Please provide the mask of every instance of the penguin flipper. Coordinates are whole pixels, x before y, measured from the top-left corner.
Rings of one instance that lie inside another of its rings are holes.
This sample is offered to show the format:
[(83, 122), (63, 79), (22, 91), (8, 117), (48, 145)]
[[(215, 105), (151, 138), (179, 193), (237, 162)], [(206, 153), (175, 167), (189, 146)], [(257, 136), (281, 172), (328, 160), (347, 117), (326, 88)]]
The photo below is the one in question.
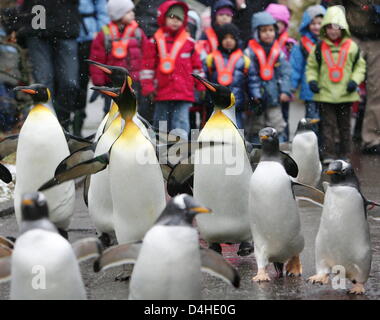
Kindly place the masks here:
[(326, 192), (330, 184), (329, 182), (325, 181), (323, 182), (322, 183), (323, 191)]
[(102, 251), (102, 246), (100, 242), (97, 238), (92, 238), (91, 237), (87, 238), (81, 239), (73, 243), (72, 246), (74, 252), (77, 258), (78, 262), (81, 262), (91, 258), (97, 258), (101, 255)]
[(0, 237), (0, 245), (3, 246), (8, 247), (6, 248), (13, 249), (14, 247), (14, 242), (5, 237), (1, 236)]
[(106, 153), (84, 162), (83, 162), (71, 168), (56, 175), (51, 179), (45, 183), (40, 187), (38, 191), (43, 191), (67, 181), (82, 177), (88, 175), (94, 174), (105, 169), (109, 162), (109, 157), (108, 153)]
[(323, 207), (325, 193), (311, 186), (304, 184), (298, 182), (292, 181), (292, 186), (295, 197), (299, 200), (304, 200), (310, 202), (319, 206)]
[(91, 179), (91, 175), (90, 175), (86, 176), (86, 177), (84, 181), (83, 191), (83, 195), (84, 201), (87, 207), (88, 207), (88, 195), (90, 184)]
[(55, 175), (59, 174), (71, 168), (80, 163), (94, 158), (95, 149), (95, 145), (91, 145), (86, 147), (85, 147), (78, 150), (74, 152), (60, 162), (55, 171)]
[(67, 141), (70, 152), (71, 153), (88, 146), (92, 144), (93, 142), (84, 138), (78, 137), (71, 134), (66, 131), (64, 131), (65, 136)]
[(298, 166), (294, 159), (289, 155), (286, 152), (280, 151), (284, 167), (288, 175), (294, 178), (296, 178), (298, 175)]
[(192, 195), (194, 167), (194, 163), (178, 163), (171, 171), (167, 180), (167, 191), (170, 196), (173, 197), (178, 194), (185, 193)]
[(18, 139), (19, 135), (18, 134), (16, 135), (12, 135), (7, 137), (0, 141), (0, 160), (11, 154), (16, 152), (17, 150)]
[(114, 246), (105, 250), (101, 255), (94, 263), (94, 271), (97, 272), (108, 269), (114, 267), (126, 264), (134, 264), (138, 257), (140, 250), (142, 246), (142, 242), (137, 242), (139, 243), (125, 244)]
[(12, 248), (9, 247), (4, 245), (0, 244), (0, 258), (7, 257), (12, 255), (12, 250), (13, 252)]
[(237, 288), (239, 287), (240, 283), (240, 277), (236, 269), (223, 258), (223, 256), (217, 253), (213, 250), (204, 248), (201, 248), (200, 252), (201, 254), (201, 265), (202, 271), (209, 273), (223, 280)]
[(0, 179), (6, 183), (10, 183), (12, 180), (12, 175), (7, 167), (0, 163)]
[(10, 280), (11, 276), (11, 258), (10, 256), (6, 256), (8, 257), (0, 258), (0, 283), (2, 283)]

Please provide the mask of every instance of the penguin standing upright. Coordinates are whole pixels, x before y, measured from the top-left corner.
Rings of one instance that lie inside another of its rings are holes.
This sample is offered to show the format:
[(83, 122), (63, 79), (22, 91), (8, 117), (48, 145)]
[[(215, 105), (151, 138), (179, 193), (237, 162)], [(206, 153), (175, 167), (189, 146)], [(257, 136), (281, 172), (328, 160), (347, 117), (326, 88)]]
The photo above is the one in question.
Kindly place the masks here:
[[(39, 84), (35, 84), (28, 87), (17, 87), (14, 89), (30, 94), (33, 100), (34, 105), (30, 112), (21, 129), (18, 140), (16, 158), (16, 175), (17, 179), (15, 187), (14, 198), (15, 213), (19, 224), (21, 220), (21, 196), (25, 193), (37, 191), (41, 184), (51, 178), (54, 174), (56, 168), (60, 161), (70, 154), (68, 146), (64, 132), (51, 106), (47, 104), (50, 99), (50, 91), (46, 86)], [(45, 191), (50, 210), (50, 219), (57, 227), (60, 232), (67, 237), (66, 229), (68, 228), (74, 208), (75, 198), (75, 186), (73, 180), (61, 185), (54, 189)]]
[(142, 243), (116, 246), (106, 250), (94, 265), (95, 271), (105, 270), (110, 267), (128, 263), (135, 263), (130, 283), (129, 299), (158, 299), (162, 300), (175, 299), (201, 299), (201, 269), (216, 275), (238, 287), (240, 278), (236, 270), (224, 260), (222, 256), (209, 249), (200, 249), (197, 230), (192, 225), (194, 217), (199, 214), (210, 213), (210, 209), (201, 206), (189, 195), (181, 194), (171, 199), (155, 224), (146, 234)]
[(322, 167), (319, 156), (318, 139), (312, 128), (313, 125), (319, 121), (319, 119), (306, 119), (304, 118), (299, 121), (296, 133), (293, 139), (291, 156), (297, 163), (299, 171), (295, 181), (316, 187), (319, 182), (322, 170)]
[(220, 243), (240, 243), (238, 255), (249, 255), (253, 250), (251, 242), (252, 237), (249, 224), (248, 207), (249, 184), (252, 173), (251, 165), (248, 158), (244, 139), (236, 127), (234, 109), (235, 99), (233, 93), (226, 87), (212, 83), (198, 76), (193, 76), (203, 83), (210, 93), (214, 103), (214, 112), (203, 128), (197, 142), (223, 142), (224, 144), (210, 149), (206, 148), (196, 150), (194, 160), (194, 186), (193, 193), (196, 200), (211, 208), (216, 214), (207, 216), (203, 215), (196, 218), (202, 238), (208, 242), (211, 248), (221, 253)]
[(292, 187), (292, 182), (285, 169), (279, 150), (279, 142), (276, 130), (268, 127), (260, 130), (259, 137), (262, 144), (262, 155), (259, 163), (251, 178), (249, 202), (250, 221), (254, 243), (255, 254), (258, 267), (258, 273), (252, 280), (257, 282), (264, 281), (271, 281), (267, 271), (267, 267), (270, 262), (273, 262), (279, 276), (282, 276), (283, 264), (287, 262), (286, 269), (288, 275), (301, 275), (302, 268), (299, 256), (304, 246), (304, 239), (301, 233), (300, 219), (297, 204)]
[(93, 257), (98, 257), (101, 249), (98, 240), (94, 238), (82, 239), (72, 245), (58, 233), (56, 228), (48, 219), (49, 213), (46, 199), (42, 193), (33, 193), (23, 195), (21, 202), (22, 218), (20, 226), (20, 234), (15, 244), (11, 257), (2, 259), (0, 263), (0, 276), (5, 277), (4, 269), (9, 272), (11, 283), (10, 298), (19, 300), (30, 299), (36, 300), (59, 299), (87, 299), (77, 260)]
[(336, 160), (330, 164), (326, 172), (331, 178), (331, 183), (327, 189), (318, 233), (316, 239), (315, 246), (316, 268), (317, 274), (307, 279), (313, 283), (327, 284), (328, 280), (329, 274), (334, 266), (343, 266), (345, 271), (345, 276), (354, 283), (353, 288), (348, 292), (354, 294), (363, 294), (365, 291), (364, 285), (370, 274), (372, 255), (369, 228), (367, 220), (367, 205), (379, 205), (379, 204), (366, 200), (360, 190), (359, 182), (356, 176), (352, 165), (345, 161), (341, 160)]

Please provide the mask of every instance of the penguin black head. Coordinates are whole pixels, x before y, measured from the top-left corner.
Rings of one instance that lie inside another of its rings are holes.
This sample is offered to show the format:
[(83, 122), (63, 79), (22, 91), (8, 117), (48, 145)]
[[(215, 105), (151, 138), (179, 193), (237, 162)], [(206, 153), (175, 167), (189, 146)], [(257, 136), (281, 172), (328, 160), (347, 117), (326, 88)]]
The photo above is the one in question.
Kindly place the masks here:
[(130, 77), (128, 70), (122, 67), (116, 66), (105, 65), (95, 61), (87, 59), (85, 61), (93, 65), (103, 71), (110, 78), (113, 87), (122, 87), (124, 82), (126, 78)]
[(33, 192), (35, 193), (30, 193), (24, 194), (22, 198), (21, 205), (22, 217), (23, 221), (32, 221), (41, 219), (48, 218), (48, 209), (47, 202), (45, 197), (42, 193), (38, 192)]
[(330, 164), (325, 172), (325, 173), (331, 177), (331, 184), (342, 184), (353, 185), (358, 186), (359, 185), (357, 177), (351, 164), (343, 160), (336, 160), (331, 163)]
[(32, 99), (35, 104), (40, 103), (44, 103), (48, 102), (51, 98), (51, 94), (49, 89), (45, 85), (41, 84), (32, 84), (34, 85), (26, 86), (19, 86), (14, 88), (15, 91), (21, 91), (30, 95), (31, 95)]
[(192, 196), (186, 194), (178, 195), (170, 200), (158, 219), (157, 218), (156, 224), (164, 225), (183, 226), (188, 226), (192, 227), (192, 223), (195, 216), (200, 213), (212, 213), (211, 209), (203, 207), (198, 203), (195, 200)]
[(303, 118), (299, 121), (296, 132), (305, 131), (309, 131), (313, 129), (313, 125), (319, 122), (321, 120), (317, 119)]
[(271, 154), (278, 153), (279, 149), (279, 143), (278, 134), (275, 128), (267, 127), (262, 129), (259, 132), (259, 137), (260, 141), (262, 144), (263, 153)]
[(212, 83), (205, 79), (195, 74), (192, 74), (192, 76), (201, 82), (206, 88), (210, 94), (215, 107), (218, 109), (228, 109), (234, 106), (235, 104), (235, 97), (234, 95), (229, 88), (218, 84)]

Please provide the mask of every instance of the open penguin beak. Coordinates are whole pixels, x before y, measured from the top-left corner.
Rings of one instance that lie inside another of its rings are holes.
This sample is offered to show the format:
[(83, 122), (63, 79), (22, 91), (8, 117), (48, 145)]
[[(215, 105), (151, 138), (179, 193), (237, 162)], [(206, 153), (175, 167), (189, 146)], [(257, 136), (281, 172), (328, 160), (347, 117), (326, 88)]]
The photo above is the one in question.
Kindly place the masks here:
[(37, 94), (37, 91), (25, 86), (19, 86), (14, 88), (14, 91), (21, 91), (28, 94), (33, 95)]
[(98, 91), (103, 94), (112, 98), (116, 98), (120, 96), (120, 90), (119, 88), (101, 87), (95, 87), (97, 86), (90, 88), (93, 90)]
[(111, 69), (106, 65), (100, 63), (89, 59), (86, 59), (85, 61), (91, 64), (92, 64), (107, 74), (112, 74), (112, 69)]
[(216, 85), (212, 83), (196, 74), (192, 73), (192, 76), (202, 83), (209, 91), (216, 92), (217, 90), (215, 86)]

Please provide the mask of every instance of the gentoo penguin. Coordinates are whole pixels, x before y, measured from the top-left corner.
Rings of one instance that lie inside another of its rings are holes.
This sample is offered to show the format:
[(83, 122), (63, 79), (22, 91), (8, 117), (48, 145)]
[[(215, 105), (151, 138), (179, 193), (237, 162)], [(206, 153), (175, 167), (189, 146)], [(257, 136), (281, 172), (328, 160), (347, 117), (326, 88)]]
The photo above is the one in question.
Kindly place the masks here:
[(259, 137), (262, 144), (262, 152), (260, 161), (251, 178), (250, 184), (249, 203), (250, 222), (254, 243), (254, 250), (258, 268), (258, 273), (252, 280), (257, 282), (264, 281), (271, 281), (267, 269), (269, 263), (274, 263), (278, 275), (282, 276), (283, 265), (287, 262), (286, 269), (288, 275), (300, 276), (302, 272), (302, 268), (299, 256), (304, 246), (304, 239), (301, 233), (300, 219), (296, 200), (293, 191), (291, 179), (286, 172), (279, 151), (279, 142), (277, 132), (275, 129), (268, 127), (259, 131)]
[[(47, 104), (50, 99), (50, 91), (46, 86), (39, 84), (35, 84), (28, 87), (17, 87), (14, 89), (30, 94), (33, 100), (34, 105), (23, 125), (20, 132), (17, 145), (16, 162), (16, 174), (17, 178), (15, 187), (14, 198), (14, 204), (16, 217), (19, 225), (21, 221), (21, 194), (37, 191), (41, 184), (54, 176), (55, 169), (60, 162), (70, 154), (67, 142), (62, 128), (50, 104)], [(61, 185), (54, 189), (44, 192), (50, 209), (49, 216), (50, 220), (54, 223), (62, 234), (67, 237), (66, 229), (68, 228), (74, 208), (75, 198), (75, 186), (73, 180)]]
[(236, 270), (217, 253), (208, 249), (200, 249), (197, 230), (193, 226), (193, 218), (200, 213), (209, 213), (210, 209), (201, 206), (190, 195), (181, 194), (171, 199), (153, 227), (146, 234), (142, 243), (121, 245), (107, 249), (94, 265), (95, 271), (104, 270), (111, 267), (127, 263), (135, 263), (130, 283), (129, 299), (158, 299), (163, 300), (176, 299), (201, 299), (201, 270), (206, 271), (221, 278), (238, 287), (240, 278)]
[(49, 220), (48, 206), (47, 201), (42, 193), (33, 193), (23, 195), (21, 203), (22, 211), (22, 220), (20, 226), (20, 233), (11, 256), (0, 260), (0, 275), (4, 280), (7, 276), (11, 279), (10, 299), (35, 299), (39, 300), (54, 299), (86, 299), (85, 288), (80, 273), (78, 261), (92, 257), (99, 257), (101, 249), (99, 241), (95, 238), (81, 239), (72, 245), (58, 233), (56, 227)]
[(207, 87), (214, 103), (214, 112), (200, 133), (197, 141), (202, 143), (211, 141), (226, 143), (213, 149), (203, 148), (195, 152), (194, 163), (194, 183), (193, 194), (196, 200), (213, 209), (214, 215), (201, 215), (196, 217), (197, 222), (202, 238), (208, 242), (211, 248), (221, 253), (220, 243), (240, 243), (238, 254), (243, 256), (248, 255), (253, 251), (251, 230), (249, 225), (248, 206), (249, 185), (252, 169), (246, 150), (245, 141), (241, 134), (236, 127), (235, 112), (234, 108), (235, 98), (232, 92), (226, 87), (212, 83), (196, 75), (192, 75)]
[(313, 125), (319, 121), (319, 119), (306, 119), (304, 118), (299, 121), (295, 135), (292, 142), (292, 147), (291, 156), (297, 163), (299, 171), (296, 181), (315, 187), (318, 185), (321, 176), (322, 168), (319, 156), (318, 139), (312, 128)]
[(361, 192), (358, 180), (351, 164), (342, 160), (336, 160), (330, 164), (326, 172), (331, 178), (331, 182), (327, 189), (318, 233), (316, 239), (315, 247), (316, 267), (317, 274), (307, 280), (313, 283), (328, 284), (329, 274), (334, 266), (340, 265), (344, 267), (346, 278), (352, 281), (354, 285), (348, 293), (355, 294), (363, 294), (365, 291), (364, 285), (368, 278), (370, 272), (372, 255), (369, 228), (367, 220), (367, 205), (380, 205), (365, 199)]

